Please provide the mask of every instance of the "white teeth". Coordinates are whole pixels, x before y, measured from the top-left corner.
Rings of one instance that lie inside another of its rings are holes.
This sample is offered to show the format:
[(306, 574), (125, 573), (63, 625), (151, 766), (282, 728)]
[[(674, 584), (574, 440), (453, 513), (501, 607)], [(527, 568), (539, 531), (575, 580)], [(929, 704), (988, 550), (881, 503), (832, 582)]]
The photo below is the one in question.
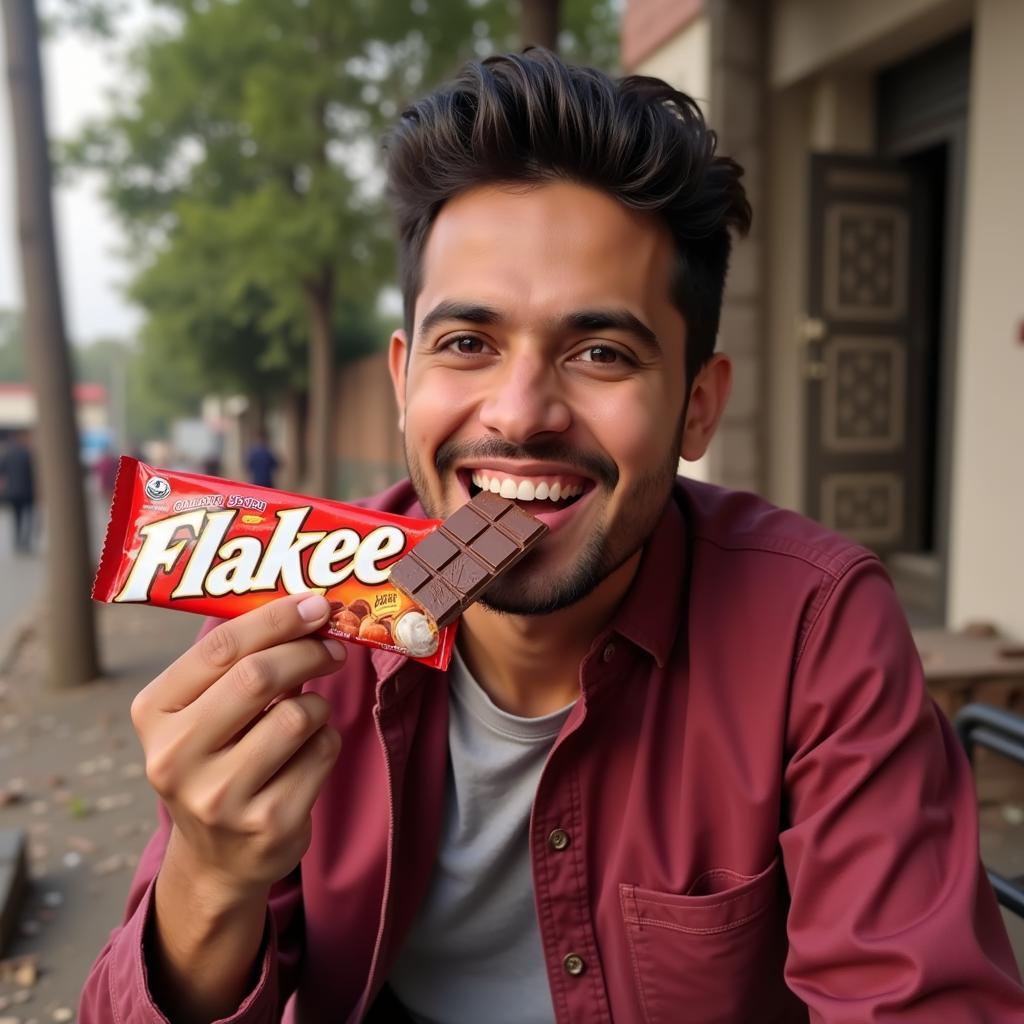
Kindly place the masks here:
[(492, 477), (482, 471), (471, 472), (471, 480), (474, 486), (506, 498), (524, 501), (553, 501), (568, 500), (583, 494), (584, 487), (580, 484), (564, 484), (560, 481), (550, 482), (543, 480), (536, 483), (531, 480), (513, 480), (509, 478)]

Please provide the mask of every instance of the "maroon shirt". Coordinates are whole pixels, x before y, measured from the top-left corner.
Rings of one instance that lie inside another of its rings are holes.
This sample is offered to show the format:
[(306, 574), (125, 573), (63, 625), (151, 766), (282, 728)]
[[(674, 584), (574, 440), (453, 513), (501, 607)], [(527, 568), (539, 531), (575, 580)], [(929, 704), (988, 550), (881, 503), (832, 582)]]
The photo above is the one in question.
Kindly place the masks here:
[[(530, 831), (535, 900), (558, 1022), (796, 1022), (925, 1024), (1024, 1020), (1024, 994), (1001, 918), (978, 858), (977, 817), (971, 771), (945, 718), (926, 695), (919, 658), (886, 574), (874, 555), (752, 495), (680, 480), (623, 604), (580, 667), (581, 694), (549, 757), (537, 790)], [(333, 703), (332, 723), (345, 737), (341, 754), (313, 810), (313, 840), (300, 868), (272, 891), (261, 977), (231, 1022), (337, 1022), (362, 1018), (385, 982), (428, 883), (437, 849), (445, 792), (448, 690), (442, 675), (392, 654), (354, 647), (339, 673), (307, 684)], [(124, 920), (94, 965), (80, 1001), (80, 1024), (163, 1022), (147, 991), (142, 937), (170, 824), (161, 810), (161, 826), (139, 863)], [(373, 505), (420, 515), (408, 484), (397, 485)]]

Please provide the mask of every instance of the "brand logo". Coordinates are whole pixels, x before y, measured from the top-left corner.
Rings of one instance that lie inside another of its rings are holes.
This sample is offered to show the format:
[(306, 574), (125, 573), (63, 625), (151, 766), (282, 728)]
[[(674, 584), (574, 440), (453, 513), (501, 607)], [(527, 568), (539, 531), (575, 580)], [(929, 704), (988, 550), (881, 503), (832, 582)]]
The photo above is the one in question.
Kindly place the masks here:
[(302, 528), (312, 509), (308, 506), (277, 511), (277, 522), (266, 544), (258, 536), (230, 532), (238, 510), (195, 509), (157, 520), (139, 528), (142, 543), (124, 587), (114, 600), (118, 602), (147, 601), (156, 578), (183, 569), (171, 597), (176, 599), (279, 590), (294, 593), (333, 588), (352, 575), (366, 586), (378, 586), (388, 579), (390, 570), (380, 566), (402, 553), (406, 543), (405, 533), (394, 525), (379, 526), (364, 536), (350, 528), (306, 531)]
[(171, 489), (170, 485), (166, 479), (158, 476), (153, 476), (147, 480), (144, 490), (148, 498), (154, 501), (161, 501), (169, 496)]

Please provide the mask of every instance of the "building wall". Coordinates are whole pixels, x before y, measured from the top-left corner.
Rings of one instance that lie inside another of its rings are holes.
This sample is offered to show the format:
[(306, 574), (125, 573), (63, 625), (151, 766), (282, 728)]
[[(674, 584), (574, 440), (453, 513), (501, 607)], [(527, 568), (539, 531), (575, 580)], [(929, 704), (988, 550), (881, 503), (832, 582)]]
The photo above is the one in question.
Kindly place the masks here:
[(707, 15), (702, 13), (690, 21), (683, 29), (666, 40), (630, 69), (634, 73), (657, 77), (696, 99), (707, 116), (710, 94), (710, 21)]
[(978, 0), (974, 22), (959, 352), (954, 443), (950, 615), (953, 627), (970, 620), (989, 619), (1019, 639), (1024, 639), (1024, 463), (1021, 453), (1024, 429), (1024, 224), (1021, 184), (1024, 180), (1024, 131), (1020, 108), (1024, 99), (1024, 62), (1020, 53), (1024, 34), (1024, 4), (1016, 0)]
[(648, 59), (651, 53), (682, 32), (689, 23), (702, 12), (705, 6), (704, 0), (629, 0), (624, 11), (622, 30), (622, 65), (628, 71), (633, 71), (640, 62)]
[(765, 395), (766, 286), (765, 279), (767, 232), (765, 170), (767, 141), (765, 76), (767, 22), (765, 5), (759, 0), (710, 0), (708, 7), (711, 24), (711, 122), (718, 136), (720, 152), (736, 159), (744, 169), (744, 187), (754, 213), (751, 231), (746, 238), (734, 240), (723, 302), (718, 347), (732, 358), (734, 373), (732, 394), (707, 457), (709, 478), (732, 489), (762, 492), (765, 484), (767, 444), (765, 426), (768, 417)]
[(837, 71), (853, 68), (875, 67), (895, 61), (910, 49), (919, 47), (924, 39), (949, 34), (971, 21), (972, 0), (790, 0), (776, 0), (772, 6), (773, 29), (770, 56), (770, 82), (774, 88), (784, 88), (802, 80), (825, 68)]
[(386, 352), (381, 352), (346, 364), (339, 370), (336, 394), (336, 450), (338, 461), (337, 491), (342, 496), (351, 498), (375, 493), (406, 474), (401, 438), (398, 428), (398, 412), (388, 371)]
[(804, 477), (805, 416), (801, 352), (797, 342), (797, 322), (805, 310), (808, 195), (808, 167), (807, 148), (811, 122), (812, 88), (797, 86), (770, 95), (771, 138), (768, 155), (766, 295), (767, 299), (767, 355), (764, 366), (768, 409), (765, 496), (782, 507), (801, 509)]

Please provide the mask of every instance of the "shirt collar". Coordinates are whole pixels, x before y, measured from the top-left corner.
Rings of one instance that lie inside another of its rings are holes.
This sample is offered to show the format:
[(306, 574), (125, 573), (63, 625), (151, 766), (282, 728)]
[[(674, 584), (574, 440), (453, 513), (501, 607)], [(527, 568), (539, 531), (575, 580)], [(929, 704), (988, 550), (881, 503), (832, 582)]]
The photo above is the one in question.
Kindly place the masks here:
[(685, 628), (685, 611), (684, 596), (688, 574), (685, 521), (679, 502), (684, 499), (677, 484), (658, 523), (645, 545), (635, 578), (611, 625), (616, 632), (650, 654), (660, 668), (665, 666), (680, 630)]

